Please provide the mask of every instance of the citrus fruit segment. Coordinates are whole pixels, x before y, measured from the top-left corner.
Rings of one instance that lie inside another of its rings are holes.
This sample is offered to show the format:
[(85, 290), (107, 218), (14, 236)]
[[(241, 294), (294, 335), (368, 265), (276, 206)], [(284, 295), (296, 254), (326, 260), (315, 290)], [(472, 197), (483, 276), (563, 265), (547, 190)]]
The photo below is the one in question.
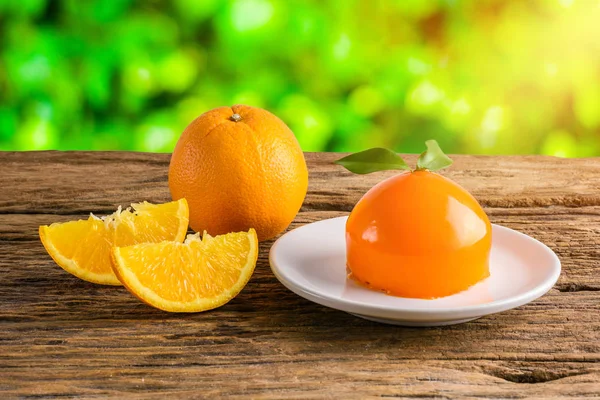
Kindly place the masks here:
[(133, 204), (126, 210), (119, 209), (111, 215), (99, 218), (91, 214), (87, 220), (73, 221), (40, 226), (39, 231), (40, 238), (46, 250), (56, 263), (65, 270), (81, 279), (98, 284), (115, 285), (121, 284), (113, 272), (111, 265), (111, 251), (113, 246), (125, 246), (145, 242), (160, 242), (164, 240), (169, 240), (182, 242), (186, 235), (188, 223), (188, 207), (185, 198), (178, 201), (155, 205), (146, 202)]
[(138, 244), (126, 247), (113, 248), (113, 269), (126, 288), (141, 300), (152, 306), (165, 311), (176, 312), (199, 312), (219, 307), (235, 297), (244, 287), (253, 273), (258, 255), (258, 240), (254, 228), (246, 232), (231, 233), (214, 237), (205, 233), (201, 239), (199, 234), (189, 235), (184, 243), (170, 242)]

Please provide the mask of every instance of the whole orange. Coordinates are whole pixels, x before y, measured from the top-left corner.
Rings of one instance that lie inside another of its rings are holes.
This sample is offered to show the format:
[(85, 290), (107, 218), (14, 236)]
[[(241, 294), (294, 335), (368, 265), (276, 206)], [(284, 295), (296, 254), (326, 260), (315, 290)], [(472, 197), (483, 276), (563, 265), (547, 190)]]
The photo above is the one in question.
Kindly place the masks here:
[(285, 230), (295, 217), (303, 202), (308, 187), (308, 173), (303, 153), (295, 136), (285, 123), (274, 115), (263, 109), (242, 105), (230, 107), (220, 107), (204, 113), (186, 127), (174, 149), (169, 167), (169, 186), (173, 199), (186, 198), (189, 206), (189, 219), (191, 228), (200, 232), (205, 230), (212, 235), (255, 229), (259, 240), (267, 240)]

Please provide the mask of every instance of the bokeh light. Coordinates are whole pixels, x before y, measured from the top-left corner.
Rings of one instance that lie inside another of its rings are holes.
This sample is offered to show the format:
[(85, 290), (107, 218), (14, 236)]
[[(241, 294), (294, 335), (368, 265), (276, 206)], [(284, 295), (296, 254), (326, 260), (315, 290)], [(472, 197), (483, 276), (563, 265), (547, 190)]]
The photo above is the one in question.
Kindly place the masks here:
[(544, 154), (562, 157), (600, 156), (600, 0), (385, 0), (370, 2), (339, 0), (175, 0), (171, 2), (47, 0), (0, 0), (0, 150), (123, 150), (170, 152), (187, 123), (211, 108), (242, 103), (268, 109), (288, 123), (305, 151), (356, 151), (379, 145), (405, 152), (420, 152), (425, 139), (436, 138), (447, 152), (487, 154)]

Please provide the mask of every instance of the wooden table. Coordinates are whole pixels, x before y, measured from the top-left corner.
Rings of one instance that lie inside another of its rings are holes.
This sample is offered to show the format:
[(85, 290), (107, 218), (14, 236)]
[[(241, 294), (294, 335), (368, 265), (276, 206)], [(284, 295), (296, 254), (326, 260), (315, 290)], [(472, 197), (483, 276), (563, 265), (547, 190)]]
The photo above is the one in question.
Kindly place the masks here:
[[(238, 297), (216, 311), (186, 315), (165, 313), (144, 305), (120, 287), (99, 286), (79, 280), (60, 269), (44, 251), (36, 230), (41, 224), (87, 217), (88, 213), (109, 214), (118, 206), (144, 200), (161, 203), (170, 200), (167, 184), (169, 155), (109, 152), (60, 152), (0, 153), (0, 398), (95, 396), (174, 398), (184, 397), (345, 398), (364, 397), (455, 398), (591, 397), (600, 395), (600, 159), (559, 159), (539, 156), (511, 157), (456, 156), (454, 166), (443, 173), (467, 188), (481, 201), (493, 222), (517, 229), (546, 243), (559, 255), (564, 269), (558, 284), (547, 295), (523, 307), (461, 325), (439, 328), (404, 328), (374, 323), (309, 302), (285, 289), (270, 272), (267, 257), (271, 242), (262, 243), (256, 274)], [(369, 187), (394, 172), (357, 176), (331, 163), (339, 154), (306, 154), (310, 172), (310, 187), (304, 206), (291, 227), (346, 214)]]

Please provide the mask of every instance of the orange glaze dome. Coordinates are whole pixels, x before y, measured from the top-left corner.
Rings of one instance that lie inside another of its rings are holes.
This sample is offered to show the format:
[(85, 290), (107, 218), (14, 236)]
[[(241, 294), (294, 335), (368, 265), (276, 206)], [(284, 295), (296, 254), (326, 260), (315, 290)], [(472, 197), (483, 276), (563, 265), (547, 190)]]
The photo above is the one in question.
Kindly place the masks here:
[(373, 289), (380, 290), (395, 296), (430, 299), (451, 295), (462, 291), (489, 276), (489, 256), (491, 245), (491, 225), (487, 216), (475, 198), (458, 184), (438, 174), (424, 170), (398, 174), (381, 182), (369, 190), (355, 206), (348, 219), (346, 226), (347, 266), (353, 279)]

